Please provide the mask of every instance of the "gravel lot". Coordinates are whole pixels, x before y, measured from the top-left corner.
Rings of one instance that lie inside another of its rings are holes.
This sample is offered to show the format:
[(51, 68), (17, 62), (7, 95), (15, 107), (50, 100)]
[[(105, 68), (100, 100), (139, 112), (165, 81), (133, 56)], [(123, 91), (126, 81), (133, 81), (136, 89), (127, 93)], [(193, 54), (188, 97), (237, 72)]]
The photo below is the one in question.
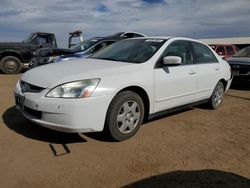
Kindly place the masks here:
[(19, 75), (6, 75), (0, 74), (0, 112), (1, 116), (0, 129), (0, 186), (4, 188), (13, 187), (89, 187), (189, 187), (250, 187), (250, 87), (236, 85), (228, 91), (221, 107), (217, 110), (210, 110), (203, 107), (195, 107), (159, 118), (144, 124), (134, 137), (124, 142), (110, 142), (100, 134), (66, 134), (53, 131), (39, 126), (30, 122), (20, 115), (14, 106), (13, 90)]

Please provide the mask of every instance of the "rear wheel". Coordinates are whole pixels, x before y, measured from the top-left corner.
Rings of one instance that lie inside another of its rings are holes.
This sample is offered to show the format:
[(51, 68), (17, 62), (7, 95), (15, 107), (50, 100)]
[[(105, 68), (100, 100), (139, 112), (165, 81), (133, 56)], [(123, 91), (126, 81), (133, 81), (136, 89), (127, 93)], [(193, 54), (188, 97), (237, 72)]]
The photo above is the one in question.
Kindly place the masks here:
[(2, 69), (3, 73), (8, 74), (16, 74), (20, 72), (22, 67), (21, 65), (21, 61), (17, 58), (13, 56), (8, 56), (4, 57), (1, 61), (2, 65)]
[(224, 95), (224, 86), (222, 82), (220, 81), (219, 81), (216, 86), (211, 97), (209, 101), (209, 105), (212, 109), (216, 109), (221, 103)]
[(144, 105), (142, 100), (140, 96), (137, 94), (133, 92), (129, 91), (125, 91), (118, 94), (117, 95), (112, 101), (108, 109), (105, 125), (106, 130), (113, 139), (117, 141), (121, 141), (127, 139), (131, 137), (137, 132), (140, 127), (144, 117)]

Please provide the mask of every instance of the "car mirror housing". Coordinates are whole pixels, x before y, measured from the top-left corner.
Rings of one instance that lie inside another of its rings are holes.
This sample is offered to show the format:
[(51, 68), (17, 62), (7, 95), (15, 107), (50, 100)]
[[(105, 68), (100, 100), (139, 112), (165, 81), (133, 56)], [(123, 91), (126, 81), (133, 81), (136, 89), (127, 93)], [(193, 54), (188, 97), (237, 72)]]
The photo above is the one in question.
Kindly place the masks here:
[(163, 60), (163, 64), (166, 65), (180, 65), (182, 60), (180, 57), (176, 56), (166, 56), (168, 57), (164, 57)]

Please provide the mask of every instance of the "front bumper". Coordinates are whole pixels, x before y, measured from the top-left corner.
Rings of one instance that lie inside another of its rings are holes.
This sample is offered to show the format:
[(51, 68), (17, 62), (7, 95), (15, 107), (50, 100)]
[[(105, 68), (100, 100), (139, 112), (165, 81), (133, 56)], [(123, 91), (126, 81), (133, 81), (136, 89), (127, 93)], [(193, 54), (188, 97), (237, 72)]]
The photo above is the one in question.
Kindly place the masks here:
[(76, 99), (72, 99), (50, 98), (44, 97), (46, 92), (38, 93), (24, 93), (23, 95), (17, 87), (15, 91), (16, 106), (25, 117), (31, 121), (42, 126), (59, 131), (64, 132), (78, 133), (83, 132), (93, 132), (102, 131), (104, 126), (105, 119), (107, 110), (110, 100), (108, 96), (94, 97)]

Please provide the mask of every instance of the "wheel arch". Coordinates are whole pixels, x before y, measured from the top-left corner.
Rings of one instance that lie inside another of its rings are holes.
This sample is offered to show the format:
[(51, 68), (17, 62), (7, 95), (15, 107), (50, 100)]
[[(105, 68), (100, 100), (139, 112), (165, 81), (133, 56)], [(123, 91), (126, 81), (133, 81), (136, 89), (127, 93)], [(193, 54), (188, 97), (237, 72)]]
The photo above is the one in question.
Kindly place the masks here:
[(221, 82), (222, 82), (222, 83), (224, 87), (224, 92), (226, 90), (227, 86), (227, 81), (223, 78), (221, 79), (216, 83)]
[(4, 51), (3, 53), (2, 51), (0, 58), (1, 56), (0, 62), (4, 57), (8, 56), (12, 56), (18, 58), (22, 63), (23, 61), (22, 55), (18, 52), (16, 51)]
[(146, 91), (146, 90), (139, 86), (133, 85), (132, 86), (128, 86), (124, 88), (119, 90), (114, 97), (119, 93), (123, 92), (124, 91), (131, 91), (137, 94), (142, 98), (144, 105), (145, 110), (144, 117), (144, 121), (147, 120), (148, 116), (149, 116), (150, 108), (150, 102), (149, 97)]

